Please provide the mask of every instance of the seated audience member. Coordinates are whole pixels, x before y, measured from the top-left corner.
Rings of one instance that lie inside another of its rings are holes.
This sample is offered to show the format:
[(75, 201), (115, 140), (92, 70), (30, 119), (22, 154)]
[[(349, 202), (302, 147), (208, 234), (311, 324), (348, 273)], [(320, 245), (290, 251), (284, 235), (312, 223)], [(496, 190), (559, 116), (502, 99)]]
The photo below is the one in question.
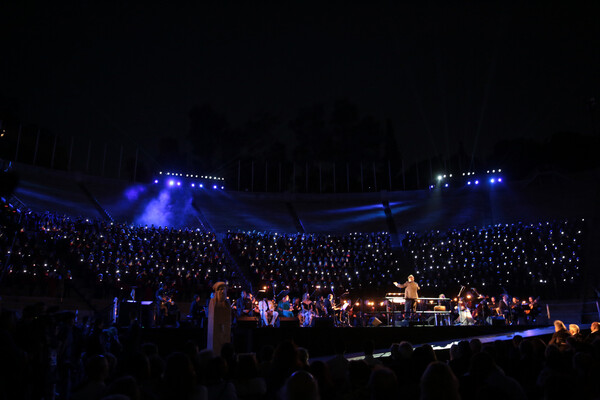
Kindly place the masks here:
[(254, 353), (238, 354), (237, 370), (236, 377), (233, 381), (237, 394), (238, 398), (244, 400), (260, 399), (266, 394), (267, 390), (266, 382), (264, 378), (259, 376), (258, 362), (257, 361)]
[(286, 381), (282, 389), (281, 396), (283, 400), (320, 400), (318, 384), (316, 380), (309, 372), (302, 370), (294, 372)]
[(594, 321), (591, 325), (591, 331), (588, 335), (585, 340), (585, 343), (592, 344), (596, 339), (600, 338), (600, 322)]
[(85, 369), (87, 380), (79, 387), (74, 389), (71, 399), (76, 400), (88, 400), (100, 399), (106, 389), (105, 381), (109, 375), (109, 367), (107, 359), (101, 355), (95, 355), (88, 360)]
[(582, 334), (580, 333), (580, 329), (578, 325), (576, 324), (570, 324), (569, 327), (569, 334), (570, 332), (572, 338), (576, 340), (578, 342), (583, 342), (584, 339)]
[(421, 400), (460, 400), (459, 388), (459, 384), (458, 380), (448, 365), (442, 362), (437, 361), (431, 363), (427, 368), (423, 374), (420, 381), (421, 396), (420, 397)]
[(567, 340), (571, 335), (562, 321), (556, 320), (554, 323), (555, 332), (552, 336), (551, 341), (550, 339), (549, 345), (557, 345), (560, 349), (564, 349), (567, 344)]

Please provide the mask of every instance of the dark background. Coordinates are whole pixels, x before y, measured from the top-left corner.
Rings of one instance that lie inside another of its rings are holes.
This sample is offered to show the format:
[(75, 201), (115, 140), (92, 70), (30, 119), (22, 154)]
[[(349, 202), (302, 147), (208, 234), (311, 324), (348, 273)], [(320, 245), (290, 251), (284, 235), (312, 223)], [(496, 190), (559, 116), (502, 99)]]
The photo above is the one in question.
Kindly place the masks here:
[(508, 167), (518, 176), (537, 168), (584, 169), (597, 164), (598, 136), (598, 94), (600, 86), (600, 3), (571, 4), (554, 2), (376, 2), (292, 2), (266, 5), (237, 2), (184, 2), (72, 1), (58, 2), (14, 1), (0, 5), (0, 115), (6, 135), (2, 139), (13, 148), (18, 124), (29, 141), (23, 139), (19, 145), (33, 147), (31, 135), (40, 130), (48, 148), (52, 146), (52, 137), (61, 136), (56, 152), (68, 153), (69, 139), (80, 142), (79, 156), (99, 154), (108, 142), (108, 153), (116, 153), (119, 145), (127, 146), (124, 164), (131, 166), (135, 148), (146, 158), (137, 174), (149, 176), (157, 170), (170, 168), (228, 175), (254, 164), (265, 170), (274, 165), (329, 163), (376, 164), (379, 171), (391, 160), (396, 178), (401, 170), (409, 175), (422, 162), (421, 183), (438, 170), (463, 171), (493, 165)]

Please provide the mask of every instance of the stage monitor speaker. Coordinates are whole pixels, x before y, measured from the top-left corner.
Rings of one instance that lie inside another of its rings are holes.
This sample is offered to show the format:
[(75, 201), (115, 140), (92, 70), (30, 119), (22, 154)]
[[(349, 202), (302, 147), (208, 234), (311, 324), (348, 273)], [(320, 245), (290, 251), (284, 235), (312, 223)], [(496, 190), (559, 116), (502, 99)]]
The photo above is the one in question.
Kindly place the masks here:
[(279, 320), (279, 327), (284, 328), (295, 328), (299, 327), (299, 321), (297, 317), (280, 317)]
[(492, 317), (492, 326), (496, 327), (500, 326), (504, 326), (506, 325), (506, 321), (504, 317)]
[(314, 327), (323, 328), (331, 328), (334, 326), (334, 322), (332, 318), (324, 317), (320, 317), (318, 318), (314, 318), (313, 323), (314, 323)]
[(121, 327), (127, 327), (130, 323), (131, 317), (135, 316), (139, 321), (140, 315), (140, 303), (132, 301), (124, 301), (119, 304), (118, 316), (117, 321), (117, 325)]
[(237, 327), (242, 328), (257, 328), (258, 326), (258, 317), (252, 316), (242, 316), (237, 318)]
[(408, 320), (396, 320), (395, 322), (395, 326), (398, 327), (409, 327), (410, 325), (410, 321)]
[(369, 321), (369, 326), (376, 327), (382, 324), (382, 321), (380, 320), (376, 317), (372, 317)]
[(156, 322), (156, 305), (151, 301), (141, 301), (141, 327), (147, 328), (154, 327)]

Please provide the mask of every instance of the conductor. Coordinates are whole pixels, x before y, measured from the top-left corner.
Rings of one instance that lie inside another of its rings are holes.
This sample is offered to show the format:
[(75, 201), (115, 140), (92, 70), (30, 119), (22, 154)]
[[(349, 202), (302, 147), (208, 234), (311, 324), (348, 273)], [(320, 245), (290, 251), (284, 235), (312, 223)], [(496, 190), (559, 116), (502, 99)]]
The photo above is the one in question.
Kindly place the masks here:
[(405, 313), (411, 313), (416, 311), (416, 307), (418, 296), (419, 285), (414, 281), (414, 275), (409, 275), (406, 283), (400, 284), (397, 282), (392, 282), (396, 287), (405, 289)]

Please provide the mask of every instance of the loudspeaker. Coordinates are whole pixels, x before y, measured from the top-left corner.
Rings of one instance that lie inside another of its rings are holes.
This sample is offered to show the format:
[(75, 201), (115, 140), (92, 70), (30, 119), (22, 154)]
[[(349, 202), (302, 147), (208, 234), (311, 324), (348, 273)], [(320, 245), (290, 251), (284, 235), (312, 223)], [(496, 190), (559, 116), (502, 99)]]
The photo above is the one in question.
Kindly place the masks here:
[(121, 327), (127, 327), (130, 323), (130, 314), (132, 314), (140, 320), (140, 302), (132, 302), (124, 301), (119, 304), (118, 316), (117, 321), (117, 325)]
[(368, 325), (371, 326), (376, 327), (382, 324), (382, 321), (375, 317), (372, 317), (369, 321)]
[(334, 322), (332, 318), (324, 317), (320, 317), (318, 318), (314, 318), (313, 321), (313, 325), (314, 327), (325, 328), (331, 328), (334, 326)]
[(492, 317), (492, 326), (498, 327), (499, 326), (505, 326), (506, 324), (505, 318), (503, 317)]
[(252, 316), (241, 316), (237, 318), (237, 326), (241, 328), (257, 328), (258, 326), (258, 317)]
[(295, 328), (299, 327), (299, 321), (297, 317), (280, 317), (279, 320), (279, 327), (284, 328)]
[(142, 301), (140, 306), (141, 320), (141, 326), (145, 328), (154, 327), (156, 322), (156, 307), (154, 303), (150, 301)]

